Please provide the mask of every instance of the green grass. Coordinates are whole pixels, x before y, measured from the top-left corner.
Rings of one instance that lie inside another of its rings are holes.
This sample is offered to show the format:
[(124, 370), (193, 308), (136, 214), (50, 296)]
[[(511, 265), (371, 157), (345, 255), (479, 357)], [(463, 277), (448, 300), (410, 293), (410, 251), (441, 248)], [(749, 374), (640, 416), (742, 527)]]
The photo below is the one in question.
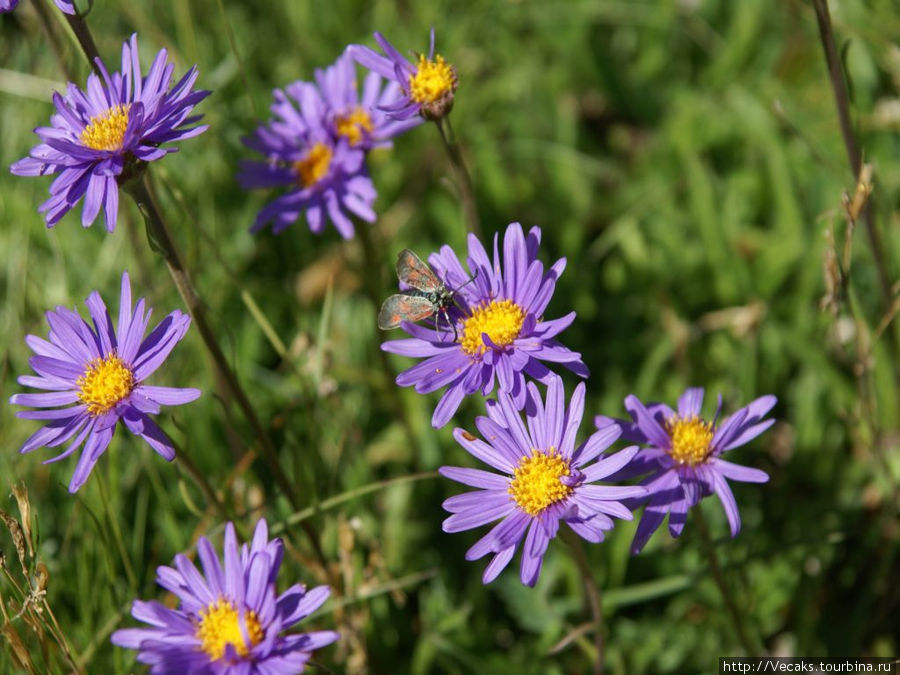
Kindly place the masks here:
[[(854, 234), (850, 297), (837, 319), (819, 308), (827, 227), (845, 232), (842, 192), (854, 189), (811, 5), (799, 1), (371, 2), (97, 1), (87, 19), (102, 55), (114, 67), (123, 41), (136, 30), (145, 60), (165, 45), (182, 73), (196, 62), (210, 97), (199, 106), (211, 128), (152, 169), (171, 228), (219, 334), (223, 348), (278, 446), (281, 464), (298, 486), (327, 556), (345, 587), (304, 626), (339, 629), (343, 640), (314, 656), (329, 672), (587, 673), (593, 652), (589, 633), (566, 639), (590, 619), (577, 567), (563, 542), (552, 542), (536, 589), (520, 586), (516, 561), (493, 585), (481, 586), (482, 563), (463, 560), (477, 533), (443, 534), (441, 501), (461, 489), (430, 473), (443, 464), (475, 465), (450, 436), (454, 425), (470, 429), (483, 404), (473, 399), (440, 431), (429, 426), (436, 396), (423, 397), (392, 384), (409, 360), (391, 356), (389, 374), (380, 365), (374, 302), (394, 289), (393, 260), (404, 246), (426, 255), (446, 242), (461, 252), (466, 228), (437, 130), (421, 126), (370, 158), (379, 218), (371, 232), (380, 276), (369, 273), (359, 238), (343, 243), (332, 228), (316, 237), (301, 222), (278, 237), (247, 232), (265, 197), (236, 187), (236, 162), (249, 154), (239, 141), (266, 115), (272, 90), (331, 63), (349, 42), (372, 44), (371, 31), (380, 30), (401, 49), (426, 50), (429, 26), (437, 29), (438, 51), (455, 64), (461, 81), (451, 119), (473, 174), (483, 228), (491, 235), (513, 221), (543, 227), (542, 260), (569, 259), (547, 315), (579, 314), (561, 339), (589, 365), (587, 415), (622, 416), (625, 395), (672, 402), (687, 385), (722, 392), (729, 411), (765, 393), (777, 394), (776, 427), (733, 455), (736, 462), (765, 469), (771, 483), (735, 487), (745, 527), (734, 541), (716, 499), (701, 504), (746, 624), (768, 653), (804, 656), (896, 655), (898, 540), (898, 335), (895, 324), (873, 339), (885, 308), (863, 222)], [(22, 482), (29, 491), (38, 557), (48, 569), (47, 602), (85, 672), (131, 672), (135, 656), (108, 643), (112, 629), (134, 625), (127, 612), (133, 597), (163, 599), (154, 570), (205, 534), (221, 541), (221, 521), (189, 478), (121, 429), (86, 486), (73, 498), (66, 489), (75, 459), (44, 466), (48, 448), (22, 457), (17, 448), (37, 427), (0, 405), (0, 488)], [(36, 211), (51, 181), (16, 177), (0, 171), (0, 248), (7, 256), (0, 284), (0, 400), (21, 390), (15, 377), (29, 372), (25, 334), (46, 335), (45, 310), (78, 306), (96, 288), (114, 307), (123, 268), (160, 318), (182, 304), (162, 261), (148, 248), (139, 212), (123, 195), (117, 232), (80, 228), (80, 207), (49, 231)], [(639, 557), (627, 555), (635, 524), (623, 523), (587, 553), (604, 596), (607, 672), (713, 672), (719, 656), (741, 653), (737, 637), (705, 560), (693, 513), (680, 540), (659, 532)], [(204, 389), (197, 403), (163, 411), (160, 423), (204, 472), (248, 531), (260, 515), (284, 527), (288, 550), (280, 582), (325, 583), (324, 573), (264, 462), (245, 457), (257, 445), (240, 411), (218, 385), (201, 339), (193, 328), (153, 383)], [(849, 80), (854, 127), (877, 184), (871, 205), (892, 282), (899, 263), (900, 147), (896, 102), (900, 80), (900, 16), (891, 0), (834, 5), (835, 33)], [(30, 2), (0, 17), (0, 167), (25, 156), (51, 113), (50, 92), (66, 81)], [(20, 617), (11, 622), (39, 673), (67, 670), (54, 643)], [(3, 530), (0, 541), (8, 574), (0, 590), (8, 616), (18, 613), (22, 577), (13, 542)], [(89, 67), (59, 23), (64, 61), (82, 84)], [(333, 498), (422, 471), (422, 479), (390, 483), (346, 500)], [(4, 641), (0, 672), (16, 670), (11, 646)], [(3, 496), (0, 508), (17, 516), (15, 500)]]

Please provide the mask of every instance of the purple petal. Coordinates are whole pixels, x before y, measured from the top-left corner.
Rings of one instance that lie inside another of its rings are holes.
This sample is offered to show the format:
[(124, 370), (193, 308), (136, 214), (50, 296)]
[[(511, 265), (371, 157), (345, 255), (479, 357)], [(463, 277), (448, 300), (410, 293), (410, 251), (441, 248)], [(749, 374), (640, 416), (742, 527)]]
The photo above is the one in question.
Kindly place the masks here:
[(767, 473), (759, 469), (739, 465), (717, 458), (712, 465), (713, 470), (730, 479), (741, 482), (761, 483), (765, 483), (769, 481), (769, 477)]
[(163, 405), (179, 405), (194, 401), (201, 395), (201, 391), (193, 388), (180, 388), (157, 386), (141, 385), (134, 390), (135, 393), (139, 392), (156, 403)]
[(486, 471), (478, 469), (449, 466), (442, 466), (438, 471), (445, 477), (468, 486), (484, 489), (493, 490), (500, 489), (507, 490), (509, 483), (509, 478)]
[(629, 395), (625, 400), (625, 408), (630, 413), (636, 424), (646, 437), (648, 441), (658, 448), (667, 449), (670, 447), (670, 437), (654, 418), (640, 400), (635, 395)]
[(678, 403), (678, 416), (682, 418), (687, 418), (699, 416), (701, 409), (704, 396), (704, 388), (688, 388), (680, 397)]
[(85, 444), (68, 488), (70, 493), (75, 493), (87, 480), (93, 467), (108, 446), (113, 436), (114, 426), (100, 430), (94, 430)]
[(714, 483), (714, 489), (721, 502), (726, 514), (729, 524), (732, 537), (736, 536), (740, 529), (741, 525), (741, 521), (738, 508), (732, 492), (726, 480), (718, 473), (713, 470), (712, 475)]
[(516, 545), (513, 544), (495, 555), (485, 569), (482, 578), (483, 584), (491, 583), (507, 566), (515, 553)]

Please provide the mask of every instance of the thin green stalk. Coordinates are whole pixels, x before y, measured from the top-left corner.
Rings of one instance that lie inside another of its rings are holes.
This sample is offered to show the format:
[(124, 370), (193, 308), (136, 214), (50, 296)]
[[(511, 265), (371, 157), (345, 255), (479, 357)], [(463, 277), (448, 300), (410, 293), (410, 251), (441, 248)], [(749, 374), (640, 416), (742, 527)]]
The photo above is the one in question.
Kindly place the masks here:
[(252, 95), (245, 66), (238, 50), (233, 31), (224, 6), (222, 0), (216, 0), (220, 13), (225, 31), (231, 50), (234, 55), (237, 62), (243, 85), (249, 101), (251, 110), (254, 118), (258, 117), (255, 102)]
[(107, 520), (112, 533), (115, 544), (121, 558), (128, 582), (130, 588), (132, 592), (136, 591), (138, 587), (137, 580), (132, 564), (126, 550), (118, 521), (118, 514), (112, 511), (106, 485), (105, 476), (98, 476), (99, 480), (96, 481), (99, 486), (100, 493)]
[(315, 507), (308, 507), (289, 516), (285, 523), (274, 524), (271, 528), (271, 533), (276, 534), (286, 529), (287, 525), (298, 524), (317, 513), (322, 512), (371, 493), (376, 492), (391, 486), (409, 483), (427, 479), (436, 478), (440, 475), (437, 471), (430, 471), (371, 483), (324, 500)]
[(202, 471), (195, 465), (190, 457), (183, 449), (176, 447), (176, 463), (185, 470), (201, 491), (209, 504), (213, 506), (223, 520), (234, 520), (234, 517), (223, 501), (220, 499)]
[(708, 561), (710, 570), (723, 598), (728, 613), (731, 619), (740, 644), (748, 656), (752, 656), (758, 652), (749, 638), (744, 625), (743, 618), (723, 575), (720, 563), (714, 546), (701, 508), (695, 508), (694, 513), (701, 539), (701, 546)]
[(561, 527), (560, 536), (567, 543), (584, 582), (587, 602), (589, 606), (593, 622), (594, 641), (596, 653), (593, 671), (595, 675), (602, 675), (604, 666), (604, 629), (601, 594), (585, 552), (582, 540), (567, 527)]
[(448, 116), (434, 121), (448, 155), (452, 167), (457, 178), (460, 200), (462, 204), (468, 230), (480, 238), (481, 232), (476, 200), (472, 181), (458, 144), (456, 141)]

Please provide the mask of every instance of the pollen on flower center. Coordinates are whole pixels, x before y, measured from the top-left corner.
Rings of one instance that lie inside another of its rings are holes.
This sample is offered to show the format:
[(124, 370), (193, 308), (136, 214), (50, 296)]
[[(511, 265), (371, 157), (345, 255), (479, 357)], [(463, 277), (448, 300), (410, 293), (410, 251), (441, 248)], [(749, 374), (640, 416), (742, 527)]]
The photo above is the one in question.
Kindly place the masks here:
[(105, 413), (130, 394), (135, 385), (133, 371), (114, 352), (103, 358), (96, 358), (88, 363), (84, 373), (76, 382), (79, 389), (79, 400), (87, 406), (89, 414), (96, 416)]
[(709, 454), (713, 435), (712, 424), (694, 416), (683, 418), (675, 416), (668, 419), (665, 426), (671, 440), (671, 448), (668, 453), (676, 463), (692, 467), (705, 462)]
[(328, 172), (333, 154), (332, 149), (322, 142), (317, 142), (309, 151), (304, 158), (293, 163), (293, 167), (300, 185), (305, 188), (314, 185), (324, 177)]
[(104, 112), (91, 118), (89, 124), (81, 131), (80, 139), (83, 145), (95, 150), (110, 151), (117, 151), (122, 149), (126, 130), (128, 125), (131, 104), (121, 104), (113, 107)]
[(347, 138), (351, 146), (356, 146), (364, 140), (365, 136), (372, 133), (374, 126), (372, 119), (368, 112), (361, 107), (357, 107), (347, 114), (337, 116), (335, 120), (335, 125), (337, 134)]
[(532, 517), (551, 505), (565, 499), (573, 492), (573, 488), (562, 483), (559, 478), (570, 475), (571, 471), (568, 461), (558, 455), (555, 449), (551, 448), (548, 454), (533, 448), (531, 456), (523, 457), (514, 472), (514, 477), (509, 486), (508, 492), (520, 508)]
[(518, 305), (511, 300), (505, 299), (483, 303), (473, 311), (471, 316), (464, 319), (462, 335), (460, 339), (462, 350), (468, 355), (482, 355), (487, 348), (482, 339), (482, 334), (486, 333), (493, 343), (501, 347), (507, 346), (518, 337), (525, 319), (525, 311)]
[(200, 649), (213, 660), (221, 659), (225, 654), (227, 645), (231, 644), (240, 657), (246, 657), (252, 647), (260, 643), (265, 638), (265, 632), (255, 612), (245, 610), (242, 619), (231, 600), (221, 598), (199, 611), (199, 620), (195, 635), (201, 642)]
[(417, 103), (426, 104), (433, 103), (453, 93), (457, 86), (457, 78), (455, 70), (452, 65), (446, 63), (442, 56), (437, 55), (434, 60), (427, 59), (424, 55), (420, 55), (415, 73), (409, 77), (409, 97)]

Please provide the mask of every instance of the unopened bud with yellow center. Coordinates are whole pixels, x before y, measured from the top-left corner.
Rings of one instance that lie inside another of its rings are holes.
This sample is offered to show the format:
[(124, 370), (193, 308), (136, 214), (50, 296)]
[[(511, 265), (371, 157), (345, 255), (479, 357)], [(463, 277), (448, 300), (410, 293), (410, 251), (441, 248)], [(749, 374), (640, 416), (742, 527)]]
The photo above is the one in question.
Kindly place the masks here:
[(408, 94), (411, 100), (421, 105), (421, 113), (426, 119), (433, 120), (440, 119), (450, 112), (458, 82), (455, 68), (446, 62), (442, 56), (438, 55), (432, 60), (420, 55), (416, 68), (416, 72), (409, 77)]
[(487, 348), (482, 338), (482, 334), (487, 334), (492, 342), (497, 346), (504, 347), (512, 343), (519, 335), (526, 315), (524, 310), (511, 300), (505, 299), (486, 302), (475, 308), (471, 316), (463, 320), (463, 329), (460, 341), (462, 350), (467, 354), (474, 356), (481, 356)]
[(83, 145), (94, 150), (111, 151), (117, 151), (122, 149), (129, 120), (129, 111), (132, 104), (119, 104), (102, 113), (91, 118), (89, 124), (81, 131), (80, 139)]
[(317, 142), (302, 159), (293, 163), (293, 168), (297, 176), (297, 180), (301, 187), (306, 188), (310, 187), (314, 185), (327, 175), (333, 155), (332, 149), (322, 142)]
[(668, 453), (676, 463), (692, 467), (705, 462), (709, 456), (711, 443), (714, 435), (712, 424), (694, 416), (683, 418), (675, 416), (667, 420), (665, 426), (671, 440), (671, 448)]
[(199, 611), (199, 620), (195, 635), (200, 642), (200, 648), (214, 661), (224, 657), (227, 645), (231, 644), (239, 656), (246, 657), (252, 647), (260, 643), (265, 638), (265, 633), (255, 612), (246, 610), (242, 615), (247, 638), (245, 639), (241, 624), (241, 617), (231, 600), (221, 598)]
[(335, 127), (338, 135), (347, 138), (351, 146), (357, 146), (366, 139), (374, 130), (374, 124), (368, 112), (361, 107), (358, 107), (346, 114), (335, 116)]
[(89, 414), (97, 416), (107, 412), (130, 394), (135, 385), (134, 374), (126, 363), (113, 353), (106, 357), (94, 359), (88, 363), (84, 373), (76, 382), (79, 389), (78, 395), (81, 402), (86, 405)]
[(571, 474), (571, 470), (568, 461), (559, 455), (552, 447), (546, 454), (533, 448), (531, 456), (521, 458), (508, 488), (508, 492), (519, 507), (530, 516), (535, 516), (551, 505), (563, 500), (573, 493), (573, 488), (563, 483), (560, 479)]

